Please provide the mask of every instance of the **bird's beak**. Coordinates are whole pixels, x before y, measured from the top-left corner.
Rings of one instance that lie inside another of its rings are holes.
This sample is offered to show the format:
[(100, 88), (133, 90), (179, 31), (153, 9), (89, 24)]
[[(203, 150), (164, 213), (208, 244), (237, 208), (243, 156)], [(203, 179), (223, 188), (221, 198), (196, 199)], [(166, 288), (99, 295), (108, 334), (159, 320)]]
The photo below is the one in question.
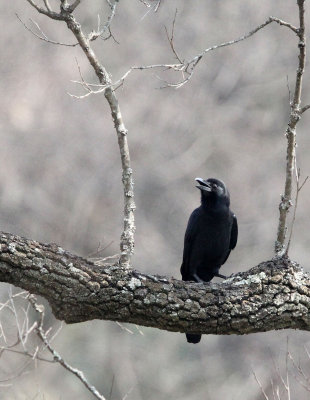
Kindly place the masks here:
[(210, 184), (206, 181), (201, 178), (198, 177), (194, 179), (196, 180), (194, 181), (198, 182), (198, 185), (195, 186), (201, 190), (209, 192), (213, 191), (212, 190)]

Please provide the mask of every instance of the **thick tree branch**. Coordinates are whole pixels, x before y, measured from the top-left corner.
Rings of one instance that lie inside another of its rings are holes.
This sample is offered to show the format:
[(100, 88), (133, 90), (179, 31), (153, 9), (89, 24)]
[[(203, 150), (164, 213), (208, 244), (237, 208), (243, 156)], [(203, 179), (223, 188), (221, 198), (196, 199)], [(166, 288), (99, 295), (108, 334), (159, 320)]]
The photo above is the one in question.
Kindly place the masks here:
[(75, 323), (95, 319), (109, 320), (134, 323), (170, 331), (218, 334), (244, 334), (279, 329), (292, 328), (310, 331), (310, 278), (308, 274), (304, 274), (298, 265), (285, 258), (264, 262), (246, 272), (237, 274), (221, 283), (200, 284), (180, 281), (175, 279), (143, 274), (116, 265), (103, 267), (98, 267), (88, 260), (71, 254), (55, 244), (43, 244), (10, 234), (0, 233), (0, 281), (7, 282), (45, 297), (49, 302), (56, 317), (69, 323)]

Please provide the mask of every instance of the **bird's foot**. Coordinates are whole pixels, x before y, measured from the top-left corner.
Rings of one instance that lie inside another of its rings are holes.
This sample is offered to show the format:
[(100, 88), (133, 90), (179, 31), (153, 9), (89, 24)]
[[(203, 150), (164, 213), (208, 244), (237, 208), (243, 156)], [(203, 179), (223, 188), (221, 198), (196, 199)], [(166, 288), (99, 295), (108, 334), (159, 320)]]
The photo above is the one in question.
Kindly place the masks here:
[(195, 273), (193, 274), (192, 275), (192, 276), (195, 282), (200, 283), (205, 283), (205, 281), (204, 281)]
[(213, 276), (218, 277), (223, 279), (227, 279), (227, 276), (226, 276), (218, 273)]

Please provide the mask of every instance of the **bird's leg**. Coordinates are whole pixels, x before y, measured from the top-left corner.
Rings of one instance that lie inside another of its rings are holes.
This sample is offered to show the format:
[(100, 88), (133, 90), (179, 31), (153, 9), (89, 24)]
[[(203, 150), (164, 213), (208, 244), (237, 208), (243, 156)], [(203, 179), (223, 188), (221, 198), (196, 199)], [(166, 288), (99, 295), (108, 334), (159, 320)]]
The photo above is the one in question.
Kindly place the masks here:
[(213, 276), (218, 277), (223, 279), (227, 279), (227, 276), (217, 273)]
[(192, 273), (191, 275), (193, 278), (195, 282), (200, 283), (204, 283), (204, 281), (198, 276), (196, 272)]

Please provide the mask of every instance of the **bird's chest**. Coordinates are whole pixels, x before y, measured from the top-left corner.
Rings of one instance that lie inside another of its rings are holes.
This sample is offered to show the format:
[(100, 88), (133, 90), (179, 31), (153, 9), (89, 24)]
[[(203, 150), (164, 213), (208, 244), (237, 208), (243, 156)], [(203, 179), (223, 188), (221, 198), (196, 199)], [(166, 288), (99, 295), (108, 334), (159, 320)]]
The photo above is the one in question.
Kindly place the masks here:
[(202, 216), (199, 222), (196, 244), (200, 251), (207, 256), (211, 256), (213, 255), (217, 256), (222, 253), (227, 251), (229, 247), (231, 227), (231, 223), (228, 215), (223, 213), (224, 214)]

